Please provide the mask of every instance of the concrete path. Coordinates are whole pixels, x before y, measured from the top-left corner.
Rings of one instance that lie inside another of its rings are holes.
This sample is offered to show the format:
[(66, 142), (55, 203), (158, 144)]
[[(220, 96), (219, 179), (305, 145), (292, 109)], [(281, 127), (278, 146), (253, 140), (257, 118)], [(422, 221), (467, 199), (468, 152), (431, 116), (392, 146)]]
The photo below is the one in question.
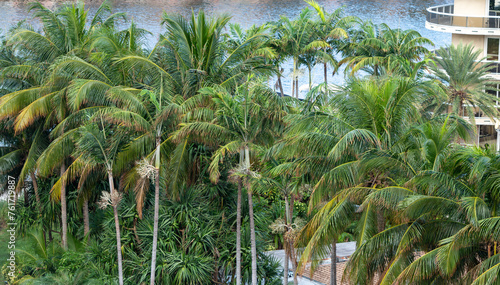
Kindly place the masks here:
[[(346, 242), (344, 243), (337, 243), (336, 247), (337, 251), (337, 257), (341, 258), (342, 257), (347, 257), (352, 255), (356, 249), (356, 242)], [(285, 256), (284, 250), (277, 250), (273, 251), (269, 251), (265, 253), (272, 256), (278, 259), (283, 269), (284, 264)], [(317, 282), (304, 277), (299, 277), (299, 285), (321, 285), (322, 283)], [(328, 258), (324, 259), (321, 264), (330, 264), (332, 259)], [(289, 264), (290, 274), (292, 271), (292, 265), (290, 261)], [(293, 275), (289, 278), (289, 282), (293, 282)]]

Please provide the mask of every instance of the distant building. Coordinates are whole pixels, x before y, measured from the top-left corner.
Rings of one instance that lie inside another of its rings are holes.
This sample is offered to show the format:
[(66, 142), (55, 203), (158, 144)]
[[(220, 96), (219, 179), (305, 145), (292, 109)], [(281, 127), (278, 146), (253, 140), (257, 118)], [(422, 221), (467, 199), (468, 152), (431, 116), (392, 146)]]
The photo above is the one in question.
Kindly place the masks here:
[[(452, 34), (452, 44), (457, 45), (460, 43), (467, 44), (472, 44), (476, 50), (480, 50), (486, 59), (484, 63), (492, 65), (490, 77), (500, 82), (500, 0), (455, 0), (453, 4), (449, 4), (431, 7), (427, 9), (426, 28), (435, 31), (450, 33)], [(493, 121), (489, 118), (483, 116), (480, 112), (476, 112), (475, 118), (478, 136), (473, 139), (473, 143), (480, 145), (488, 144), (500, 151), (500, 120)], [(493, 96), (500, 97), (500, 92), (492, 92)], [(500, 107), (500, 98), (497, 102), (498, 107)]]

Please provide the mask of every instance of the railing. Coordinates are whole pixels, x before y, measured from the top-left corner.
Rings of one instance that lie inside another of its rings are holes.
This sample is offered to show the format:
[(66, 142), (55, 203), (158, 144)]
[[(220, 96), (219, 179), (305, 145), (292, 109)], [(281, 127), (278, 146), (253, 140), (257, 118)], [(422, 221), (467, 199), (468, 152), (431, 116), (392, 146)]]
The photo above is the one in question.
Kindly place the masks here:
[(490, 66), (488, 67), (492, 67), (488, 70), (490, 73), (496, 74), (500, 74), (500, 62), (484, 62)]
[(476, 16), (454, 15), (454, 5), (452, 4), (438, 6), (427, 8), (427, 22), (435, 24), (450, 26), (464, 27), (475, 28), (500, 28), (500, 16)]

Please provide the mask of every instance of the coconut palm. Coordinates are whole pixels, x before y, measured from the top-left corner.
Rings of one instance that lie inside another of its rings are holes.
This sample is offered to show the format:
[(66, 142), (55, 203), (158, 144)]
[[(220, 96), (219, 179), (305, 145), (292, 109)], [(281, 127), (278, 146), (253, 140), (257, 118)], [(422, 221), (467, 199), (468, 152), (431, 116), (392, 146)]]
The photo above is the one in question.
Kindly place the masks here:
[[(75, 74), (90, 75), (83, 70), (79, 73), (74, 71), (68, 74), (59, 73), (57, 67), (49, 70), (50, 66), (71, 67), (74, 62), (78, 64), (79, 59), (70, 59), (64, 56), (85, 55), (93, 32), (100, 27), (113, 27), (115, 20), (124, 14), (113, 14), (108, 17), (110, 10), (109, 4), (105, 2), (101, 5), (92, 19), (88, 20), (83, 4), (63, 5), (56, 11), (52, 11), (37, 2), (30, 5), (30, 10), (34, 12), (34, 16), (42, 22), (43, 33), (39, 33), (21, 26), (14, 31), (8, 42), (17, 53), (29, 55), (31, 60), (28, 64), (13, 66), (14, 71), (18, 73), (32, 74), (29, 78), (37, 79), (34, 85), (35, 81), (21, 89), (3, 96), (0, 103), (0, 117), (15, 117), (14, 129), (19, 132), (41, 120), (45, 120), (45, 125), (50, 126), (63, 120), (68, 113), (68, 109), (65, 103), (64, 90)], [(66, 249), (67, 241), (67, 224), (66, 185), (62, 182), (60, 191), (61, 207), (62, 244)], [(66, 167), (64, 161), (60, 165), (60, 176), (64, 174)], [(85, 26), (90, 22), (90, 27)]]
[[(404, 156), (400, 157), (389, 152), (367, 155), (362, 163), (366, 169), (375, 168), (386, 171), (392, 182), (386, 182), (384, 186), (373, 190), (368, 195), (364, 197), (360, 208), (374, 207), (385, 210), (387, 219), (392, 226), (381, 231), (367, 238), (356, 251), (346, 268), (344, 279), (353, 283), (358, 282), (366, 282), (373, 279), (376, 271), (379, 275), (378, 281), (384, 284), (392, 284), (402, 268), (408, 265), (415, 257), (415, 252), (408, 249), (410, 243), (414, 243), (415, 234), (422, 230), (422, 227), (432, 227), (434, 224), (426, 225), (424, 217), (418, 216), (412, 221), (402, 217), (400, 206), (403, 200), (414, 195), (418, 195), (432, 191), (446, 193), (446, 187), (461, 187), (459, 183), (449, 180), (439, 180), (444, 174), (438, 174), (438, 170), (447, 168), (446, 164), (450, 155), (454, 150), (453, 142), (459, 137), (472, 133), (470, 126), (461, 119), (454, 120), (448, 116), (441, 120), (431, 121), (415, 127), (411, 133), (415, 136), (417, 144), (405, 152)], [(375, 250), (382, 244), (386, 246), (383, 252)], [(358, 266), (367, 267), (369, 272), (359, 270)], [(360, 191), (361, 187), (355, 187), (350, 191)], [(430, 238), (425, 240), (435, 242), (437, 239)], [(439, 237), (443, 237), (443, 234), (433, 233)], [(407, 169), (403, 171), (396, 171), (396, 169)]]
[(218, 84), (233, 88), (240, 83), (252, 72), (257, 72), (271, 69), (263, 64), (264, 52), (256, 52), (249, 53), (251, 47), (255, 47), (254, 43), (266, 35), (258, 28), (255, 33), (250, 33), (244, 38), (234, 39), (229, 46), (225, 41), (227, 37), (223, 31), (227, 26), (230, 16), (222, 15), (215, 18), (207, 18), (201, 10), (197, 15), (193, 12), (189, 20), (178, 14), (171, 15), (163, 14), (162, 23), (168, 31), (162, 37), (150, 56), (151, 59), (156, 58), (160, 66), (169, 72), (174, 77), (177, 84), (178, 92), (186, 98), (195, 95), (198, 89), (207, 85)]
[(39, 168), (42, 173), (50, 172), (54, 165), (53, 161), (62, 161), (70, 150), (74, 160), (70, 165), (62, 174), (59, 180), (53, 187), (65, 182), (69, 175), (74, 176), (73, 172), (80, 173), (84, 173), (96, 168), (101, 168), (108, 178), (109, 192), (104, 192), (102, 196), (101, 206), (104, 208), (110, 204), (113, 208), (116, 236), (118, 267), (119, 283), (123, 284), (122, 252), (118, 209), (121, 198), (121, 195), (115, 187), (114, 182), (113, 167), (119, 152), (124, 145), (126, 134), (118, 129), (103, 125), (99, 126), (98, 123), (102, 123), (102, 113), (98, 113), (89, 119), (91, 123), (63, 132), (61, 130), (64, 126), (60, 126), (53, 131), (56, 133), (62, 132), (48, 147), (42, 154), (40, 158)]
[[(423, 90), (420, 82), (405, 78), (376, 79), (354, 80), (333, 98), (331, 108), (321, 107), (311, 112), (289, 117), (293, 123), (283, 141), (275, 146), (276, 156), (290, 160), (275, 169), (275, 173), (282, 174), (306, 173), (312, 177), (316, 184), (310, 203), (311, 210), (323, 201), (329, 201), (305, 228), (300, 237), (306, 248), (301, 260), (302, 269), (306, 262), (313, 260), (319, 256), (323, 259), (330, 250), (331, 244), (350, 220), (346, 218), (352, 211), (354, 204), (360, 204), (371, 191), (387, 183), (386, 179), (393, 169), (364, 166), (369, 160), (371, 165), (376, 165), (376, 160), (370, 160), (370, 155), (375, 152), (378, 156), (391, 157), (399, 162), (398, 167), (407, 172), (405, 157), (396, 157), (415, 145), (412, 136), (413, 128), (419, 121), (419, 111), (414, 104)], [(363, 208), (359, 224), (363, 226), (358, 229), (358, 244), (362, 244), (373, 235), (385, 229), (384, 213), (370, 204)], [(359, 185), (364, 186), (353, 191), (348, 189)]]
[[(423, 171), (404, 184), (410, 187), (396, 195), (382, 189), (380, 193), (369, 198), (378, 204), (385, 203), (399, 213), (394, 225), (370, 239), (354, 254), (348, 265), (348, 278), (354, 283), (371, 278), (356, 268), (362, 263), (369, 268), (378, 268), (382, 273), (379, 278), (379, 284), (402, 284), (420, 282), (432, 282), (458, 284), (457, 280), (464, 278), (464, 284), (486, 284), (493, 281), (498, 268), (495, 248), (498, 237), (494, 231), (498, 231), (498, 218), (492, 210), (498, 203), (495, 198), (491, 200), (482, 198), (498, 192), (490, 183), (496, 179), (496, 157), (491, 151), (474, 148), (460, 148), (456, 151), (447, 154), (448, 161), (442, 171)], [(377, 248), (383, 248), (380, 252)]]
[[(439, 49), (435, 58), (436, 65), (431, 66), (434, 74), (439, 81), (440, 91), (441, 96), (436, 99), (441, 101), (436, 104), (442, 107), (436, 111), (445, 111), (462, 116), (468, 116), (474, 124), (474, 118), (478, 108), (485, 115), (492, 118), (497, 115), (497, 110), (495, 106), (497, 98), (486, 91), (495, 90), (496, 83), (492, 82), (488, 77), (489, 71), (489, 66), (481, 62), (481, 52), (476, 50), (470, 45), (464, 45), (460, 44), (457, 46), (451, 46)], [(439, 110), (446, 106), (447, 110)]]

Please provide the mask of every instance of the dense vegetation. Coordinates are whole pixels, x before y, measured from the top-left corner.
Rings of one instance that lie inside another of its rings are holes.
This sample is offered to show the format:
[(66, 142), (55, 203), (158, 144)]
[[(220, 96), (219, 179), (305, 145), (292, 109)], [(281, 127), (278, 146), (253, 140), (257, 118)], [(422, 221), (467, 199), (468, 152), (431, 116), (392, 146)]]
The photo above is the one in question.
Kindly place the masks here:
[[(395, 29), (342, 15), (342, 10), (328, 12), (311, 0), (309, 9), (304, 9), (296, 19), (286, 18), (244, 30), (226, 15), (211, 18), (200, 12), (187, 19), (177, 15), (164, 14), (161, 23), (165, 29), (151, 50), (144, 47), (150, 33), (127, 21), (125, 14), (114, 14), (106, 1), (91, 18), (82, 4), (62, 5), (54, 12), (35, 2), (29, 8), (40, 24), (39, 30), (22, 22), (4, 33), (0, 48), (0, 136), (3, 141), (0, 157), (3, 191), (7, 193), (8, 175), (16, 179), (17, 267), (13, 277), (5, 263), (1, 273), (12, 284), (288, 284), (277, 261), (263, 253), (268, 250), (284, 248), (296, 278), (310, 261), (313, 269), (338, 241), (357, 240), (357, 249), (348, 262), (343, 281), (356, 284), (500, 284), (500, 255), (497, 248), (500, 237), (500, 157), (493, 146), (468, 146), (463, 143), (478, 135), (472, 114), (480, 112), (490, 117), (498, 116), (487, 68), (470, 45), (439, 49), (437, 57), (428, 51), (432, 43), (415, 31)], [(283, 94), (283, 65), (292, 62), (293, 91), (290, 97)], [(298, 78), (305, 68), (310, 88), (305, 99), (299, 99)], [(315, 66), (323, 67), (324, 83), (313, 86), (311, 72)], [(332, 75), (344, 71), (345, 82), (341, 87), (331, 84)], [(5, 226), (8, 209), (2, 203), (0, 226)], [(470, 123), (459, 115), (471, 115)]]

